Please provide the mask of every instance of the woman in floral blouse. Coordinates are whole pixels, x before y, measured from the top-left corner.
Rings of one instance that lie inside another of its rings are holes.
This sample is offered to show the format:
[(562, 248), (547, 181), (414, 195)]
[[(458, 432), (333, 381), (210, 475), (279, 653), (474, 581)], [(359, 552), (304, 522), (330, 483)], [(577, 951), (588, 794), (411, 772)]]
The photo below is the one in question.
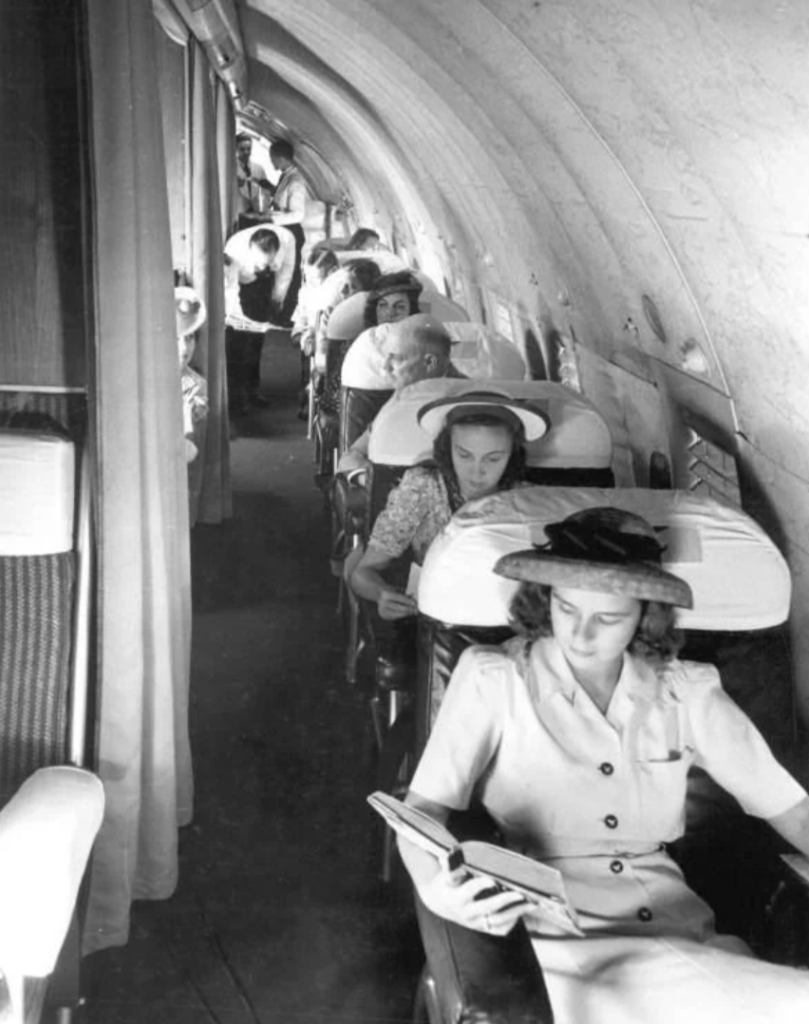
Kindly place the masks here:
[(525, 462), (525, 441), (540, 438), (548, 428), (547, 418), (533, 407), (497, 392), (485, 391), (434, 401), (419, 410), (419, 425), (434, 438), (433, 461), (408, 469), (397, 487), (391, 492), (386, 506), (376, 520), (368, 545), (352, 576), (350, 584), (357, 595), (376, 603), (382, 619), (399, 620), (416, 614), (415, 599), (385, 581), (384, 572), (410, 548), (415, 561), (421, 565), (429, 545), (463, 503), (522, 484)]

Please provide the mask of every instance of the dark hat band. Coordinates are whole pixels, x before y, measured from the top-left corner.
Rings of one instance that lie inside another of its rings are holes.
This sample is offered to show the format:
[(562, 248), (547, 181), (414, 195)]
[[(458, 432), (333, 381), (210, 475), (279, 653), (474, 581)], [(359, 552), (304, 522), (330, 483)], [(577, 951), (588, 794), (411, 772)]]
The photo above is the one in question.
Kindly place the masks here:
[(654, 538), (646, 534), (623, 531), (604, 526), (569, 519), (548, 525), (545, 530), (549, 543), (537, 549), (559, 558), (581, 559), (593, 562), (615, 564), (626, 564), (642, 562), (661, 564), (664, 547)]
[(515, 432), (524, 429), (522, 422), (516, 414), (506, 407), (492, 403), (482, 404), (460, 404), (450, 409), (445, 419), (445, 426), (450, 427), (459, 421), (478, 416), (484, 416), (501, 421)]

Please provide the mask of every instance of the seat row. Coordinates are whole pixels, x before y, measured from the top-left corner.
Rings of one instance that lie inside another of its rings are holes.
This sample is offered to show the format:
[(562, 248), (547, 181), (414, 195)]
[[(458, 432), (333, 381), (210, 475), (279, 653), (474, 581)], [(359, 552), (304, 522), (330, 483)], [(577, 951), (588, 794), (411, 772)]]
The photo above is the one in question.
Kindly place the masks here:
[[(345, 299), (330, 315), (329, 331), (336, 343), (327, 358), (326, 373), (339, 374), (339, 402), (314, 422), (319, 469), (328, 476), (334, 547), (332, 552), (346, 623), (346, 673), (349, 683), (367, 687), (379, 746), (377, 788), (403, 796), (460, 655), (471, 644), (500, 644), (515, 636), (508, 605), (515, 585), (493, 571), (501, 556), (547, 541), (545, 527), (578, 510), (606, 505), (643, 515), (664, 539), (665, 565), (691, 585), (695, 608), (680, 613), (679, 625), (687, 631), (689, 654), (719, 664), (726, 687), (777, 746), (784, 727), (776, 708), (762, 715), (761, 687), (781, 670), (782, 625), (789, 611), (790, 581), (786, 563), (773, 543), (742, 509), (708, 497), (672, 489), (615, 488), (612, 470), (613, 454), (609, 423), (583, 395), (557, 382), (530, 380), (517, 348), (479, 324), (445, 318), (442, 329), (452, 338), (452, 363), (462, 373), (393, 387), (382, 358), (386, 335), (398, 328), (387, 327), (361, 339), (368, 294)], [(531, 408), (544, 418), (547, 430), (527, 445), (522, 486), (462, 503), (430, 545), (417, 574), (410, 553), (386, 570), (392, 586), (411, 591), (416, 613), (410, 630), (392, 631), (351, 583), (378, 519), (407, 472), (436, 460), (424, 410), (480, 403), (481, 392), (516, 408)], [(551, 1020), (528, 938), (518, 927), (503, 944), (456, 927), (418, 906), (428, 960), (418, 1004), (425, 1019), (447, 1021), (475, 1012), (505, 1020)], [(772, 868), (772, 844), (758, 836), (759, 876), (741, 900), (734, 886), (719, 886), (717, 903), (730, 931), (744, 933), (753, 946), (785, 960), (793, 959), (806, 935), (785, 943), (773, 919), (773, 893), (790, 889), (784, 872)], [(695, 770), (689, 780), (689, 831), (678, 854), (697, 876), (710, 877), (700, 857), (713, 849), (719, 823), (741, 829), (737, 807), (704, 773)], [(366, 470), (359, 486), (337, 470), (339, 460), (371, 423)], [(390, 832), (386, 834), (382, 873), (388, 878), (394, 870)], [(750, 665), (765, 669), (751, 680)], [(777, 753), (788, 757), (786, 742)]]

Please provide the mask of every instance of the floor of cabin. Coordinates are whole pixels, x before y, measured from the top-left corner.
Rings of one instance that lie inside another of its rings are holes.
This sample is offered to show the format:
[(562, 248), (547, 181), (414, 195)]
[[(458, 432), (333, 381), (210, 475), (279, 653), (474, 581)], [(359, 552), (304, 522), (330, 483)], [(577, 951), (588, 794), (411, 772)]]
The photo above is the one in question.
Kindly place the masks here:
[(190, 723), (195, 768), (196, 808), (193, 824), (180, 832), (180, 885), (170, 900), (134, 904), (129, 944), (90, 956), (84, 963), (85, 1024), (319, 1024), (323, 1022), (396, 1022), (409, 1020), (422, 955), (407, 886), (380, 882), (380, 831), (363, 798), (373, 789), (373, 745), (367, 702), (342, 677), (343, 633), (336, 611), (336, 582), (329, 569), (329, 526), (321, 495), (315, 487), (312, 448), (297, 414), (298, 356), (286, 333), (276, 332), (265, 346), (262, 375), (270, 407), (252, 414), (241, 437), (232, 444), (234, 518), (220, 526), (196, 526), (192, 533), (194, 621)]

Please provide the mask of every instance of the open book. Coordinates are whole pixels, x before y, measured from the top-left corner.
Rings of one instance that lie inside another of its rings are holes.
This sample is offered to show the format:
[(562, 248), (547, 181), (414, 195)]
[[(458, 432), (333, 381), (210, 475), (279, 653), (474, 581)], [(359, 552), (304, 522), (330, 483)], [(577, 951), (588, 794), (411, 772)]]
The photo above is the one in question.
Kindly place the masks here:
[(459, 842), (448, 829), (428, 815), (383, 792), (375, 792), (368, 797), (368, 802), (394, 831), (433, 855), (453, 869), (463, 866), (472, 874), (489, 878), (498, 887), (518, 893), (533, 905), (535, 915), (571, 934), (582, 935), (576, 912), (568, 900), (561, 872), (539, 861), (489, 843), (474, 840)]

